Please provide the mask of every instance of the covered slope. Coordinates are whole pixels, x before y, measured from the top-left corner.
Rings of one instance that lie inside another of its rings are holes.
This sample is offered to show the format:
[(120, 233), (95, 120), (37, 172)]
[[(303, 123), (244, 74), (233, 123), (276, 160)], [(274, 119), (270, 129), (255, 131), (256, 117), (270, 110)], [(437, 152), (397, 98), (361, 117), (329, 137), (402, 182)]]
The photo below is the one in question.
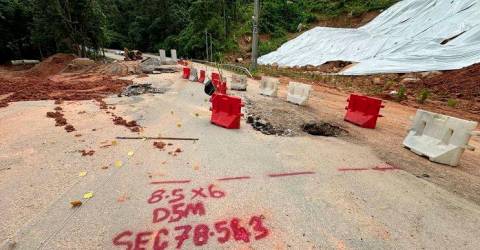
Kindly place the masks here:
[(480, 62), (480, 0), (404, 0), (394, 5), (368, 24), (357, 29), (345, 29), (317, 27), (284, 44), (276, 51), (259, 58), (259, 64), (271, 64), (276, 63), (281, 66), (299, 66), (312, 65), (317, 66), (329, 61), (341, 60), (359, 63), (341, 73), (347, 75), (359, 75), (381, 73), (395, 73), (459, 69)]

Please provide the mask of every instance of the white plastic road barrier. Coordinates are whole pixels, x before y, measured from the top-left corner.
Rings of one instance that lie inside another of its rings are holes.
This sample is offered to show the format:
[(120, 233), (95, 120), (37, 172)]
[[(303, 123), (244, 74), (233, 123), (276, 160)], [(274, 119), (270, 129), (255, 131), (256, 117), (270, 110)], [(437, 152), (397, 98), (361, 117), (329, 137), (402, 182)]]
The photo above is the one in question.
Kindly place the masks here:
[(296, 104), (301, 105), (305, 105), (307, 102), (309, 98), (311, 90), (311, 85), (304, 84), (296, 82), (290, 82), (288, 86), (287, 101)]
[(279, 81), (276, 79), (268, 77), (262, 77), (260, 87), (260, 94), (263, 95), (267, 96), (276, 97), (278, 93), (278, 89)]
[(344, 28), (316, 27), (289, 41), (281, 46), (278, 50), (263, 56), (258, 59), (259, 64), (271, 64), (275, 63), (281, 66), (305, 66), (310, 65), (317, 66), (329, 61), (347, 61), (356, 63), (339, 74), (346, 75), (365, 75), (377, 73), (396, 73), (459, 69), (480, 62), (480, 0), (402, 0), (386, 10), (369, 23), (356, 29)]
[(174, 49), (172, 49), (171, 52), (171, 59), (175, 62), (177, 62), (178, 61), (177, 56), (177, 51)]
[(474, 150), (468, 143), (472, 135), (478, 134), (478, 132), (473, 130), (477, 127), (478, 123), (422, 110), (417, 110), (412, 126), (408, 134), (402, 144), (416, 154), (428, 157), (430, 161), (454, 166), (458, 165), (461, 157), (465, 149)]
[(190, 73), (189, 80), (192, 81), (196, 81), (194, 82), (198, 81), (198, 73), (197, 69), (192, 67), (190, 71)]
[(162, 49), (159, 50), (160, 62), (161, 64), (165, 64), (166, 62), (166, 51)]
[(230, 86), (230, 89), (234, 90), (245, 91), (246, 91), (247, 87), (247, 77), (244, 75), (242, 75), (232, 74)]

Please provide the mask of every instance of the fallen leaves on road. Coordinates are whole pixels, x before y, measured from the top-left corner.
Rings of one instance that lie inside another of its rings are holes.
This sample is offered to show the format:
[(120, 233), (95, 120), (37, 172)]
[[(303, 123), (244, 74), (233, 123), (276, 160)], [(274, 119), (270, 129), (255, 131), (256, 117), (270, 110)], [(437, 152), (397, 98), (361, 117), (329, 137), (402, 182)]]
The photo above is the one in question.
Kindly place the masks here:
[(195, 163), (193, 167), (194, 170), (197, 171), (200, 169), (200, 165), (197, 163)]
[(79, 177), (83, 177), (87, 175), (87, 172), (86, 171), (82, 171), (80, 172), (79, 173)]
[(102, 166), (101, 169), (105, 170), (109, 168), (108, 166)]
[(128, 153), (128, 157), (129, 155), (130, 157), (134, 155), (134, 151), (129, 151)]
[(119, 168), (123, 166), (123, 162), (120, 160), (116, 160), (114, 164), (115, 166), (115, 167)]
[(124, 202), (129, 199), (129, 198), (125, 192), (124, 194), (117, 198), (117, 202), (121, 202), (120, 203)]
[(94, 196), (93, 192), (88, 192), (84, 194), (83, 197), (83, 198), (88, 199), (92, 198)]

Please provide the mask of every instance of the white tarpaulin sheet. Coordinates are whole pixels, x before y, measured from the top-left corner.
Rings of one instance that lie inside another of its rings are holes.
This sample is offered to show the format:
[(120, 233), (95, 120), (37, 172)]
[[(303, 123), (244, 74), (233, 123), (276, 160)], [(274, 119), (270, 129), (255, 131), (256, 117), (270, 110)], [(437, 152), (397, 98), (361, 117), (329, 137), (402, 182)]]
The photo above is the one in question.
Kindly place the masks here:
[[(259, 64), (271, 64), (276, 63), (281, 66), (301, 66), (312, 65), (317, 66), (329, 61), (349, 61), (358, 63), (339, 74), (348, 75), (360, 75), (380, 73), (400, 73), (439, 70), (449, 70), (462, 68), (480, 62), (480, 0), (403, 0), (388, 9), (366, 25), (357, 29), (352, 29), (317, 27), (284, 44), (276, 51), (259, 58)], [(456, 36), (445, 44), (441, 42)]]

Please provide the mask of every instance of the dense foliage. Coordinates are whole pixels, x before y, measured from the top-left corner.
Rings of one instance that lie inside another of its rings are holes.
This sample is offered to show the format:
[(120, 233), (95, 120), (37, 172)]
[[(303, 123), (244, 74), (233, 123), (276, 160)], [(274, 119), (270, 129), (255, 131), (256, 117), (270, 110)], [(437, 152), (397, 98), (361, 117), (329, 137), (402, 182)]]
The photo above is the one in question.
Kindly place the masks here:
[[(225, 52), (233, 52), (239, 49), (239, 39), (251, 36), (253, 0), (0, 0), (0, 61), (15, 58), (35, 58), (44, 57), (56, 52), (72, 52), (85, 56), (90, 48), (96, 50), (102, 47), (121, 49), (125, 47), (154, 52), (161, 48), (169, 49), (176, 48), (180, 55), (197, 58), (204, 58), (206, 32), (212, 38), (214, 54), (217, 59), (221, 58)], [(267, 53), (286, 40), (288, 33), (296, 32), (298, 25), (312, 23), (320, 16), (329, 16), (333, 17), (344, 14), (358, 15), (367, 11), (386, 8), (397, 0), (261, 0), (260, 32), (271, 39), (260, 44), (260, 53)]]

